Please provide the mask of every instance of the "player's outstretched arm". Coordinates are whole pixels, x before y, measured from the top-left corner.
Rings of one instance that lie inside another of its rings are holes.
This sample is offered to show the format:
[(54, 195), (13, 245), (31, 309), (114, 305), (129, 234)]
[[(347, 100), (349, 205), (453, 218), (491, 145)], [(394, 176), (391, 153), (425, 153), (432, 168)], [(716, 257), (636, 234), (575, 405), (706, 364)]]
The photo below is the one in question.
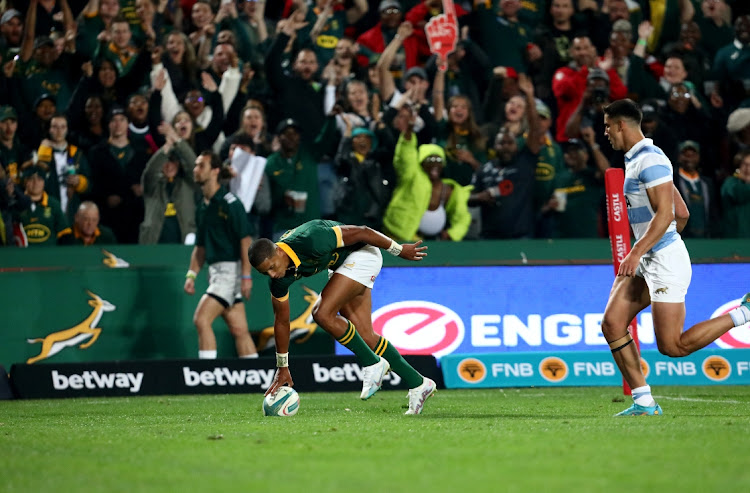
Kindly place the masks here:
[(387, 236), (369, 227), (363, 226), (346, 225), (341, 227), (343, 246), (363, 242), (387, 251), (393, 255), (409, 260), (418, 261), (427, 255), (427, 246), (421, 246), (422, 240), (415, 243), (405, 244), (399, 244)]
[(294, 385), (288, 365), (289, 360), (288, 356), (290, 333), (290, 326), (289, 317), (290, 311), (288, 297), (282, 301), (272, 297), (272, 303), (274, 314), (274, 335), (276, 343), (277, 363), (277, 370), (273, 381), (264, 395), (275, 394), (281, 386), (286, 385), (292, 386)]

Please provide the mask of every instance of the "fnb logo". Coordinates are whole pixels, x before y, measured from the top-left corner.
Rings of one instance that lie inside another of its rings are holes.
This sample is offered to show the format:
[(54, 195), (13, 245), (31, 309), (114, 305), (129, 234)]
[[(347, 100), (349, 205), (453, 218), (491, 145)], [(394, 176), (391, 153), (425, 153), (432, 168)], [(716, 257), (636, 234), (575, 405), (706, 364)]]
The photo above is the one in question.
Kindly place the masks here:
[[(735, 327), (718, 338), (715, 342), (720, 348), (750, 348), (750, 324), (745, 324), (741, 326)], [(733, 309), (739, 307), (742, 299), (738, 298), (722, 305), (714, 311), (710, 318), (712, 319), (726, 314)]]
[(568, 367), (565, 361), (557, 357), (552, 356), (543, 359), (539, 365), (539, 372), (544, 379), (550, 382), (556, 383), (565, 380), (569, 372)]
[(404, 301), (390, 304), (382, 307), (374, 312), (372, 316), (374, 331), (387, 339), (398, 349), (401, 354), (415, 354), (432, 355), (439, 357), (451, 353), (460, 345), (464, 338), (465, 330), (463, 322), (455, 312), (439, 304), (423, 301)]
[(731, 367), (728, 361), (723, 357), (717, 355), (713, 355), (704, 359), (702, 365), (702, 369), (705, 376), (711, 380), (716, 381), (725, 381), (731, 374)]
[(461, 361), (457, 366), (457, 372), (459, 377), (464, 381), (471, 384), (479, 383), (485, 379), (487, 372), (485, 365), (480, 360), (473, 358), (468, 358)]

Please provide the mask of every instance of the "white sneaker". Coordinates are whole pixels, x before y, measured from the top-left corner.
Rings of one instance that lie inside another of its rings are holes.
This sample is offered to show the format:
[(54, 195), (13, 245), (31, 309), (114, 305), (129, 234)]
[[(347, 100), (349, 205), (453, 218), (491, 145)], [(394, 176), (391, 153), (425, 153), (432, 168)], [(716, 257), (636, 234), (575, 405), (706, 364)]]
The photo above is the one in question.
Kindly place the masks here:
[(368, 399), (381, 388), (384, 377), (390, 369), (390, 365), (384, 358), (380, 357), (380, 361), (377, 363), (364, 368), (363, 381), (363, 388), (360, 397), (363, 401)]
[(419, 386), (409, 390), (407, 396), (409, 400), (409, 408), (406, 412), (405, 415), (421, 414), (426, 399), (433, 395), (436, 390), (436, 385), (434, 381), (425, 377), (422, 384)]

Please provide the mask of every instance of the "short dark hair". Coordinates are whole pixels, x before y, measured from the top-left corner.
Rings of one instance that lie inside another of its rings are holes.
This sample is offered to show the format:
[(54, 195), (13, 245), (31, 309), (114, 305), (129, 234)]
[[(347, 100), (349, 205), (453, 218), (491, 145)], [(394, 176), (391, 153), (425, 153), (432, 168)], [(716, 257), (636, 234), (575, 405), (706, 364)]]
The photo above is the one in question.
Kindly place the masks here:
[(199, 156), (203, 157), (204, 156), (210, 156), (211, 168), (221, 168), (222, 166), (222, 162), (217, 154), (216, 154), (209, 150), (205, 150), (201, 152)]
[(642, 120), (643, 115), (637, 103), (630, 99), (625, 99), (617, 100), (604, 107), (604, 114), (610, 118), (617, 118), (626, 119), (640, 125)]
[(255, 142), (252, 136), (243, 133), (239, 133), (235, 135), (231, 141), (231, 145), (232, 144), (239, 146), (244, 146), (250, 148), (255, 153), (256, 146)]
[(249, 260), (252, 266), (256, 268), (266, 260), (274, 255), (276, 251), (276, 244), (272, 241), (266, 238), (262, 238), (253, 242), (248, 251)]

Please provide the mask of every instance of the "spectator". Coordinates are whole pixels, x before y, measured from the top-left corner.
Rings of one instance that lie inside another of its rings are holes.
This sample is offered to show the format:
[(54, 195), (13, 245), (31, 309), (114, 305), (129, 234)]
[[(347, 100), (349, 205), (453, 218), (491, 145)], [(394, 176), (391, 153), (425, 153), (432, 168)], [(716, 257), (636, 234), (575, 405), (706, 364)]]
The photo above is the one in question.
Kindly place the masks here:
[[(595, 238), (601, 236), (602, 226), (602, 211), (605, 197), (604, 182), (604, 173), (609, 167), (609, 162), (596, 142), (593, 128), (587, 127), (582, 133), (583, 140), (571, 139), (563, 145), (566, 168), (556, 180), (556, 190), (548, 205), (556, 214), (558, 235), (562, 238)], [(590, 158), (593, 154), (595, 167), (590, 166)]]
[(269, 83), (274, 90), (279, 112), (284, 117), (294, 119), (302, 132), (302, 137), (309, 145), (323, 126), (325, 117), (323, 104), (324, 98), (323, 86), (314, 78), (319, 68), (315, 52), (310, 49), (301, 49), (296, 56), (291, 73), (284, 70), (282, 66), (282, 52), (292, 36), (294, 36), (302, 24), (294, 19), (290, 18), (279, 22), (280, 30), (272, 45), (265, 65)]
[(666, 59), (665, 64), (665, 77), (667, 77), (667, 66), (670, 62), (670, 58), (674, 58), (680, 61), (683, 65), (683, 69), (685, 72), (685, 78), (697, 89), (697, 94), (702, 94), (705, 89), (705, 81), (706, 75), (710, 72), (713, 59), (704, 51), (700, 44), (701, 34), (699, 26), (696, 22), (692, 21), (683, 24), (680, 31), (680, 36), (678, 41), (669, 44), (664, 47), (663, 52)]
[[(368, 226), (374, 229), (382, 229), (383, 216), (390, 200), (395, 182), (395, 177), (390, 149), (393, 145), (389, 138), (390, 133), (385, 131), (373, 132), (369, 127), (353, 126), (352, 118), (344, 114), (345, 130), (334, 161), (338, 180), (333, 195), (336, 219), (347, 224), (359, 224)], [(390, 140), (383, 143), (383, 139)]]
[(748, 97), (750, 84), (750, 14), (737, 18), (734, 27), (736, 36), (734, 42), (723, 47), (717, 52), (713, 67), (713, 75), (719, 84), (718, 89), (725, 106), (729, 108), (735, 108)]
[[(564, 142), (570, 137), (577, 137), (566, 133), (566, 128), (569, 120), (577, 108), (583, 108), (587, 104), (583, 101), (586, 90), (596, 80), (606, 80), (609, 90), (608, 94), (596, 95), (597, 99), (607, 98), (611, 101), (627, 97), (627, 89), (617, 74), (615, 69), (604, 64), (605, 69), (601, 69), (602, 65), (597, 65), (597, 58), (596, 51), (589, 38), (584, 35), (574, 38), (571, 48), (571, 56), (573, 63), (568, 67), (560, 68), (555, 74), (552, 84), (553, 92), (556, 98), (558, 111), (556, 137), (557, 142)], [(595, 68), (599, 69), (595, 77), (589, 78), (589, 72)]]
[(118, 0), (89, 0), (82, 11), (78, 20), (78, 34), (76, 47), (78, 52), (86, 59), (91, 59), (98, 46), (98, 36), (104, 31), (110, 30), (112, 22), (117, 16), (120, 10), (120, 5)]
[[(230, 146), (228, 160), (235, 175), (229, 182), (230, 191), (236, 195), (242, 202), (247, 214), (250, 234), (256, 238), (259, 234), (261, 218), (265, 218), (271, 212), (271, 197), (268, 177), (264, 174), (267, 162), (266, 158), (255, 154), (254, 148), (255, 144), (253, 139), (248, 135), (238, 135)], [(260, 180), (255, 186), (253, 176), (259, 170), (263, 170)]]
[(708, 56), (709, 60), (714, 60), (715, 56), (719, 49), (731, 43), (734, 38), (734, 30), (731, 24), (731, 14), (725, 0), (701, 0), (701, 9), (696, 12), (695, 20), (699, 27), (701, 34), (699, 46), (703, 48)]
[(553, 0), (549, 3), (550, 23), (539, 26), (534, 36), (534, 41), (541, 49), (543, 56), (530, 66), (530, 72), (533, 76), (535, 83), (535, 92), (540, 99), (548, 100), (552, 97), (551, 88), (549, 83), (557, 69), (566, 66), (571, 62), (570, 53), (570, 46), (579, 29), (574, 22), (575, 9), (572, 0)]
[(48, 171), (46, 166), (33, 165), (23, 171), (25, 193), (31, 201), (30, 205), (21, 212), (19, 218), (30, 246), (55, 246), (57, 241), (57, 234), (67, 227), (67, 222), (59, 201), (45, 192), (45, 178)]
[[(542, 54), (538, 46), (532, 44), (531, 33), (528, 28), (519, 22), (518, 14), (521, 8), (521, 2), (517, 0), (499, 0), (497, 11), (492, 11), (485, 2), (480, 2), (477, 6), (476, 14), (478, 23), (480, 44), (486, 52), (493, 67), (511, 67), (518, 72), (526, 73), (528, 62), (535, 62), (541, 58)], [(534, 50), (528, 49), (533, 46)]]
[(486, 122), (483, 127), (483, 132), (489, 139), (493, 139), (499, 129), (505, 121), (505, 109), (508, 102), (512, 97), (521, 93), (518, 87), (518, 74), (512, 67), (494, 67), (482, 108), (483, 120)]
[[(643, 14), (639, 5), (635, 2), (630, 2), (627, 0), (608, 0), (602, 7), (600, 11), (593, 9), (587, 9), (583, 11), (583, 15), (587, 18), (586, 23), (589, 28), (590, 39), (599, 53), (604, 53), (610, 43), (610, 38), (616, 23), (621, 20), (628, 21), (632, 28), (639, 25), (643, 20)], [(635, 35), (634, 31), (631, 35)], [(633, 10), (630, 10), (632, 5)]]
[[(158, 49), (154, 53), (160, 53), (159, 63), (154, 64), (152, 68), (152, 73), (159, 72), (162, 67), (166, 69), (168, 74), (168, 80), (171, 85), (173, 93), (178, 96), (183, 94), (192, 88), (198, 86), (197, 77), (197, 71), (198, 69), (196, 55), (193, 47), (186, 35), (178, 31), (173, 31), (166, 37), (166, 49), (162, 54)], [(166, 113), (165, 118), (169, 119), (169, 115)]]
[(21, 178), (21, 169), (31, 164), (32, 154), (17, 135), (18, 121), (16, 110), (10, 106), (2, 106), (0, 109), (0, 162), (5, 172), (4, 176), (17, 184), (20, 184)]
[(33, 112), (22, 112), (19, 127), (19, 135), (22, 141), (33, 149), (37, 149), (42, 140), (48, 135), (51, 117), (57, 113), (57, 104), (54, 96), (48, 93), (43, 93), (36, 100), (33, 107)]
[(486, 147), (486, 140), (476, 122), (474, 111), (468, 98), (461, 95), (453, 96), (448, 102), (447, 118), (443, 118), (444, 111), (443, 98), (445, 71), (439, 69), (435, 78), (433, 96), (433, 105), (435, 113), (440, 120), (438, 123), (436, 143), (445, 149), (445, 158), (443, 173), (444, 177), (452, 179), (464, 186), (470, 184), (474, 172), (487, 160)]
[(88, 153), (93, 146), (107, 139), (107, 126), (104, 120), (104, 105), (101, 96), (95, 94), (88, 97), (85, 102), (83, 110), (83, 120), (76, 122), (69, 118), (70, 126), (70, 140), (80, 147), (82, 152)]
[(461, 241), (467, 233), (471, 223), (471, 216), (468, 210), (468, 202), (472, 186), (462, 186), (454, 180), (442, 177), (442, 172), (445, 165), (445, 153), (441, 147), (433, 144), (424, 144), (418, 147), (416, 138), (412, 130), (416, 115), (412, 111), (409, 116), (410, 120), (396, 145), (393, 164), (397, 175), (396, 187), (383, 219), (384, 231), (390, 236), (398, 241), (411, 241), (419, 237), (433, 239)]
[(148, 161), (141, 177), (145, 209), (144, 220), (140, 227), (139, 244), (186, 243), (187, 236), (196, 233), (195, 214), (195, 199), (197, 190), (192, 171), (196, 158), (195, 153), (185, 140), (180, 137), (171, 125), (162, 123), (157, 130), (165, 136), (166, 142)]
[[(387, 46), (396, 40), (399, 44), (397, 50), (392, 54), (387, 67), (395, 81), (400, 82), (406, 70), (419, 64), (419, 56), (429, 56), (429, 51), (425, 53), (419, 53), (419, 42), (414, 33), (412, 23), (407, 24), (412, 28), (407, 32), (402, 29), (403, 10), (401, 4), (395, 0), (382, 0), (379, 4), (378, 11), (380, 15), (380, 21), (373, 27), (362, 34), (357, 39), (357, 44), (375, 55), (382, 54)], [(363, 67), (367, 67), (373, 59), (361, 53), (358, 57), (359, 64)]]
[(95, 202), (83, 201), (76, 212), (74, 225), (59, 232), (57, 238), (58, 245), (80, 245), (84, 246), (99, 245), (109, 245), (118, 243), (111, 229), (99, 223), (100, 219), (99, 210)]
[(126, 110), (129, 122), (128, 131), (128, 138), (131, 144), (137, 151), (142, 152), (150, 156), (158, 149), (162, 139), (157, 133), (156, 129), (161, 121), (158, 100), (158, 96), (153, 107), (143, 93), (133, 93), (128, 99)]
[(542, 135), (535, 103), (532, 82), (524, 76), (519, 79), (519, 86), (526, 95), (527, 101), (526, 110), (529, 123), (529, 134), (523, 146), (519, 147), (516, 136), (509, 130), (500, 130), (495, 139), (495, 150), (497, 158), (487, 162), (476, 173), (473, 180), (474, 189), (469, 204), (481, 206), (481, 229), (483, 239), (494, 239), (529, 238), (534, 234), (536, 216), (533, 201), (534, 180)]
[(268, 132), (265, 115), (263, 108), (260, 104), (250, 102), (245, 108), (242, 114), (242, 119), (240, 123), (240, 128), (224, 142), (220, 155), (228, 157), (228, 149), (238, 136), (245, 135), (251, 137), (254, 143), (254, 151), (256, 155), (267, 158), (273, 151), (271, 139)]
[(337, 43), (333, 56), (323, 70), (321, 78), (329, 83), (326, 89), (326, 98), (330, 97), (328, 92), (344, 86), (355, 79), (364, 80), (364, 70), (357, 64), (356, 59), (355, 45), (351, 39), (343, 36)]
[(166, 33), (165, 19), (163, 14), (167, 6), (167, 0), (160, 0), (157, 7), (154, 0), (135, 0), (135, 8), (140, 29), (136, 31), (134, 41), (136, 45), (142, 45), (149, 41), (157, 44), (161, 44)]
[(675, 131), (667, 125), (662, 122), (660, 115), (662, 108), (659, 104), (659, 100), (645, 100), (641, 106), (642, 116), (643, 114), (641, 126), (645, 137), (651, 138), (654, 142), (667, 156), (671, 162), (677, 162), (678, 154), (678, 140)]
[[(740, 152), (750, 150), (750, 108), (738, 108), (729, 115), (726, 128), (730, 138), (730, 152), (733, 156)], [(731, 163), (725, 163), (722, 172), (722, 178), (729, 176), (735, 171), (729, 167), (736, 169), (736, 165), (731, 167)], [(0, 136), (2, 133), (0, 127)]]
[(130, 144), (128, 138), (128, 117), (123, 107), (115, 107), (110, 111), (109, 122), (109, 140), (93, 147), (90, 153), (91, 172), (93, 197), (102, 211), (102, 223), (112, 228), (119, 243), (135, 244), (138, 240), (138, 231), (144, 215), (143, 194), (141, 183), (141, 176), (148, 158), (143, 152), (139, 151)]
[(368, 12), (368, 0), (353, 0), (348, 8), (344, 7), (343, 3), (336, 0), (316, 0), (314, 7), (307, 10), (305, 20), (308, 25), (300, 31), (298, 41), (301, 46), (311, 47), (315, 52), (320, 66), (326, 66), (333, 57), (338, 43), (343, 38), (347, 27), (355, 23)]
[(77, 210), (82, 200), (82, 196), (90, 190), (88, 162), (82, 151), (76, 146), (69, 143), (67, 139), (68, 131), (68, 121), (64, 115), (57, 114), (53, 116), (50, 122), (49, 138), (42, 140), (37, 152), (38, 162), (47, 169), (45, 190), (47, 194), (57, 200), (67, 219), (68, 224), (72, 224)]
[(721, 192), (723, 211), (723, 229), (725, 238), (750, 238), (750, 153), (746, 151), (738, 154), (735, 158), (737, 169), (734, 175), (726, 179), (722, 185)]
[(214, 13), (211, 4), (206, 0), (198, 0), (193, 4), (191, 12), (191, 22), (192, 28), (189, 37), (195, 51), (199, 68), (206, 68), (208, 64), (208, 56), (212, 47), (212, 39), (216, 32), (216, 28), (214, 22)]
[(17, 230), (25, 236), (22, 229), (14, 226), (19, 215), (30, 206), (31, 202), (28, 196), (24, 194), (20, 186), (16, 184), (11, 178), (6, 175), (4, 168), (0, 167), (0, 203), (0, 245), (5, 246), (10, 246), (15, 245), (14, 234)]
[(240, 26), (247, 31), (247, 35), (253, 48), (251, 59), (243, 59), (243, 61), (255, 64), (262, 64), (269, 45), (269, 32), (273, 32), (273, 27), (269, 19), (265, 18), (265, 2), (251, 2), (246, 1), (241, 3), (240, 22)]
[(704, 141), (710, 129), (707, 112), (703, 111), (703, 107), (693, 92), (683, 82), (671, 86), (668, 95), (667, 104), (661, 113), (660, 117), (663, 123), (674, 131), (678, 141), (693, 140), (700, 143)]
[(676, 170), (675, 185), (686, 204), (690, 215), (690, 219), (681, 233), (681, 236), (689, 238), (704, 238), (715, 237), (715, 227), (718, 223), (718, 216), (714, 193), (714, 185), (712, 179), (701, 174), (701, 145), (694, 141), (685, 141), (680, 143), (679, 148), (678, 169)]
[(106, 59), (110, 61), (114, 64), (119, 76), (125, 76), (135, 66), (139, 50), (134, 43), (130, 24), (126, 18), (121, 15), (113, 19), (109, 30), (104, 32), (98, 37), (99, 43), (93, 57), (95, 60)]
[(0, 56), (2, 56), (2, 60), (7, 61), (20, 52), (22, 39), (23, 25), (22, 12), (12, 8), (4, 12), (0, 18)]

